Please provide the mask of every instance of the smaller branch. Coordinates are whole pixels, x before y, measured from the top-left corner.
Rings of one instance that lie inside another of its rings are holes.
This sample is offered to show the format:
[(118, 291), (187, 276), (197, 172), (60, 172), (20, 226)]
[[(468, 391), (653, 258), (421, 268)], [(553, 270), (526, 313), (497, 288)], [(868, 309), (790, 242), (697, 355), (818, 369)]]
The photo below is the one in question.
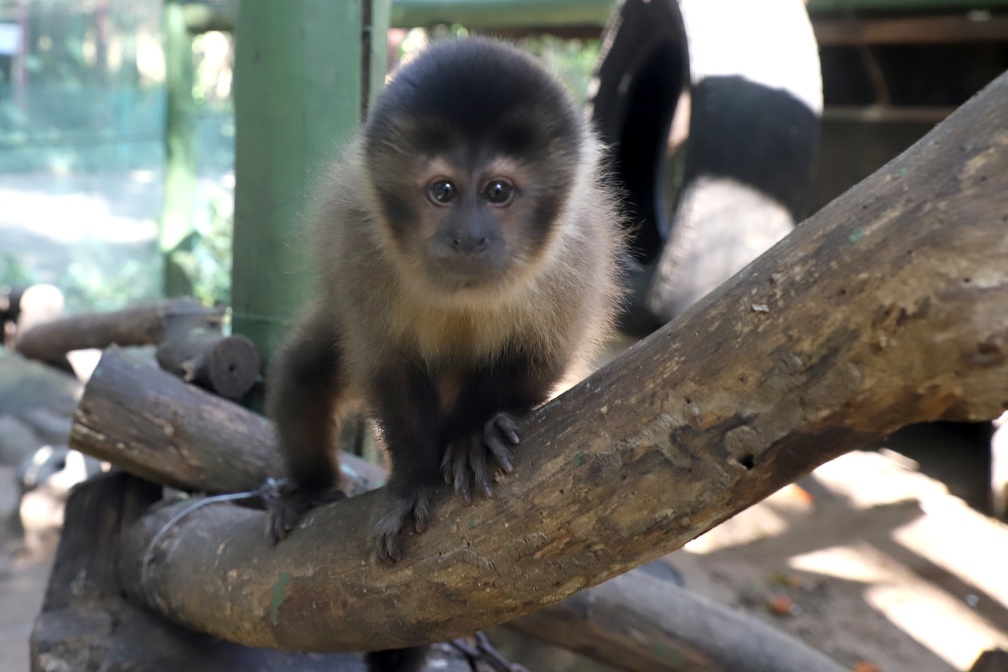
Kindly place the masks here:
[(17, 350), (24, 357), (45, 361), (57, 361), (69, 351), (91, 348), (104, 348), (114, 344), (122, 346), (157, 344), (171, 334), (194, 327), (219, 328), (223, 310), (207, 308), (193, 299), (183, 298), (130, 308), (119, 311), (72, 316), (39, 324), (18, 335)]

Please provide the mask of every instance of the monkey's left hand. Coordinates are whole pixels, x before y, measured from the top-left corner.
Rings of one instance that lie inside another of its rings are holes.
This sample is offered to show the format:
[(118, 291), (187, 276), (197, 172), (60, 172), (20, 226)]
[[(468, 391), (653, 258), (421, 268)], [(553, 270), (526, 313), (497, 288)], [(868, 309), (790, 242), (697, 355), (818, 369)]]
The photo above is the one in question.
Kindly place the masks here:
[(487, 467), (487, 453), (491, 454), (496, 462), (499, 470), (510, 474), (513, 470), (510, 451), (508, 445), (518, 445), (520, 440), (514, 419), (510, 414), (502, 412), (497, 414), (484, 425), (483, 430), (449, 444), (441, 463), (441, 472), (446, 484), (453, 484), (455, 491), (467, 504), (471, 504), (470, 481), (488, 499), (493, 497), (490, 472)]

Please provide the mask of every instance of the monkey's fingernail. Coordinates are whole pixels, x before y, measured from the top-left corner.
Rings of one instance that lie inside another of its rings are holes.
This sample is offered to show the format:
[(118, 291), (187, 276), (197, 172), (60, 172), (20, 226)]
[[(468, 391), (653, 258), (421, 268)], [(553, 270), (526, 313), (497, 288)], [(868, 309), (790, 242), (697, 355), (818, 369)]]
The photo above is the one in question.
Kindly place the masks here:
[(508, 440), (513, 444), (516, 445), (520, 443), (520, 438), (516, 431), (510, 430), (507, 435)]
[(493, 489), (488, 485), (484, 485), (483, 489), (483, 493), (486, 499), (491, 500), (494, 498)]

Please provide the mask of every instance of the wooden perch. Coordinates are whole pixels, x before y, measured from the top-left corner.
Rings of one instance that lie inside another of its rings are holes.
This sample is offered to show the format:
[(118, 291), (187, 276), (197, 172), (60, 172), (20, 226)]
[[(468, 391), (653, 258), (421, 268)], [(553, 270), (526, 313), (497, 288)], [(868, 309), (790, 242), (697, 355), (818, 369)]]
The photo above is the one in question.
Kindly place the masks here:
[(640, 672), (844, 672), (844, 668), (816, 650), (760, 621), (650, 575), (643, 566), (576, 595), (563, 602), (520, 617), (508, 623), (509, 627), (622, 669)]
[[(189, 490), (220, 491), (247, 491), (258, 487), (266, 477), (281, 475), (272, 427), (262, 417), (185, 384), (169, 374), (130, 358), (112, 347), (102, 357), (80, 401), (70, 442), (75, 447), (148, 479)], [(512, 627), (625, 669), (652, 672), (716, 672), (727, 668), (738, 672), (841, 672), (824, 655), (756, 621), (649, 576), (642, 570), (635, 570), (565, 601), (509, 623)], [(343, 454), (344, 483), (356, 494), (369, 491), (385, 480), (384, 471), (351, 455)], [(730, 639), (734, 645), (729, 649), (723, 642)], [(607, 628), (617, 621), (621, 627)]]
[(270, 549), (264, 541), (262, 513), (223, 505), (208, 505), (164, 527), (187, 503), (164, 507), (141, 519), (123, 541), (120, 578), (132, 598), (190, 628), (242, 643), (298, 650), (363, 650), (445, 639), (527, 613), (666, 554), (820, 464), (907, 424), (924, 421), (993, 419), (1008, 405), (1008, 205), (1008, 78), (1004, 75), (901, 156), (828, 206), (693, 308), (576, 387), (532, 414), (523, 424), (514, 473), (500, 484), (495, 500), (468, 507), (445, 491), (436, 498), (434, 521), (426, 534), (407, 541), (405, 560), (391, 569), (373, 562), (365, 536), (381, 493), (350, 498), (310, 513), (285, 543)]
[(197, 327), (214, 327), (219, 329), (222, 311), (205, 307), (194, 299), (182, 298), (129, 308), (119, 311), (72, 316), (38, 324), (18, 335), (17, 350), (24, 357), (45, 361), (56, 361), (70, 351), (89, 348), (104, 348), (112, 344), (124, 346), (157, 344), (170, 334)]
[[(85, 389), (74, 416), (69, 445), (80, 451), (111, 463), (137, 476), (184, 490), (223, 493), (255, 490), (269, 477), (281, 477), (283, 472), (272, 426), (264, 417), (185, 383), (178, 378), (141, 361), (129, 357), (117, 347), (106, 350)], [(384, 480), (384, 471), (360, 458), (343, 453), (343, 464), (356, 493), (372, 489)]]
[(227, 399), (236, 400), (241, 398), (252, 389), (259, 378), (262, 368), (262, 360), (258, 349), (250, 339), (241, 335), (222, 336), (219, 331), (196, 327), (181, 334), (173, 335), (160, 343), (156, 352), (157, 361), (162, 368), (188, 382), (197, 384)]

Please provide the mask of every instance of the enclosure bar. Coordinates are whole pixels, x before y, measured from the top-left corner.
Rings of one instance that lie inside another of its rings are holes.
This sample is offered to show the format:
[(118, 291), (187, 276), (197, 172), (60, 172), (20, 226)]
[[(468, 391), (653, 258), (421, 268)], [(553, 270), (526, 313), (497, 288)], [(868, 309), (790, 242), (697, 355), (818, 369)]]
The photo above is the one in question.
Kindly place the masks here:
[[(234, 331), (252, 338), (266, 359), (294, 313), (300, 309), (311, 293), (311, 277), (303, 271), (305, 255), (311, 252), (304, 239), (312, 189), (340, 148), (352, 135), (361, 117), (362, 77), (372, 81), (372, 74), (361, 72), (364, 63), (383, 75), (387, 68), (386, 25), (363, 23), (365, 2), (371, 5), (371, 22), (387, 19), (386, 0), (357, 0), (343, 3), (330, 0), (290, 0), (283, 2), (252, 2), (242, 4), (236, 37), (235, 98), (236, 137), (235, 146), (236, 168), (233, 285)], [(363, 58), (365, 33), (370, 37), (369, 58)]]

